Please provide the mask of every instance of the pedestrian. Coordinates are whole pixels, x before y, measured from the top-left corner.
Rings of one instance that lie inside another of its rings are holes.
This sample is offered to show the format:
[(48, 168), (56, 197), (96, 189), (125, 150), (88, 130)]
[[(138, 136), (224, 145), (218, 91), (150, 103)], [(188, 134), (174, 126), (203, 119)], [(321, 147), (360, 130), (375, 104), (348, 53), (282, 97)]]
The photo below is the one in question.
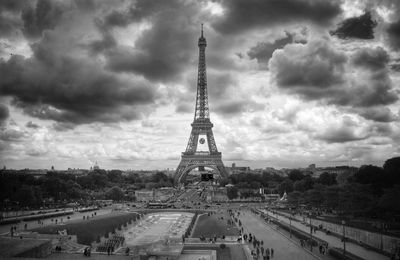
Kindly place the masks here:
[(110, 255), (111, 249), (108, 245), (107, 250), (107, 254)]
[(274, 255), (274, 249), (272, 247), (270, 251), (271, 253), (271, 259)]
[(261, 246), (260, 251), (261, 251), (261, 255), (264, 255), (264, 248), (265, 247)]

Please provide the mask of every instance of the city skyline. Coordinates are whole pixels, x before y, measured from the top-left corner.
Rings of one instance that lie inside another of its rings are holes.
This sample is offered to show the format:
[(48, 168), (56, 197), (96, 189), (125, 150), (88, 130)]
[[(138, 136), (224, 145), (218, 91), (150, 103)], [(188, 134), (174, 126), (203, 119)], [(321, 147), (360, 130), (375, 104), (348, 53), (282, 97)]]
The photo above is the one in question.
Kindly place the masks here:
[(280, 2), (274, 1), (137, 1), (133, 3), (129, 1), (41, 1), (1, 1), (0, 6), (0, 88), (0, 164), (12, 168), (88, 168), (96, 162), (104, 169), (155, 169), (176, 168), (187, 144), (195, 109), (198, 53), (197, 42), (202, 22), (207, 40), (207, 64), (209, 105), (215, 139), (226, 167), (235, 161), (238, 166), (285, 168), (305, 167), (312, 163), (323, 166), (374, 164), (380, 166), (388, 159), (400, 155), (400, 87), (400, 36), (399, 3), (392, 1), (317, 1), (289, 0)]

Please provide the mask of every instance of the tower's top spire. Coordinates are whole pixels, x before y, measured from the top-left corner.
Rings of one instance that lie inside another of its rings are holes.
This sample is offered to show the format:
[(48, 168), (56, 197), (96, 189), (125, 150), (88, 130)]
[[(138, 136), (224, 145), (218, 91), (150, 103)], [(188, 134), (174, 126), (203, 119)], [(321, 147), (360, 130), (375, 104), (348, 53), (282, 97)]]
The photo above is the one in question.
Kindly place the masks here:
[(199, 38), (198, 45), (200, 47), (205, 46), (203, 47), (207, 46), (207, 43), (203, 33), (203, 22), (201, 25), (201, 37)]

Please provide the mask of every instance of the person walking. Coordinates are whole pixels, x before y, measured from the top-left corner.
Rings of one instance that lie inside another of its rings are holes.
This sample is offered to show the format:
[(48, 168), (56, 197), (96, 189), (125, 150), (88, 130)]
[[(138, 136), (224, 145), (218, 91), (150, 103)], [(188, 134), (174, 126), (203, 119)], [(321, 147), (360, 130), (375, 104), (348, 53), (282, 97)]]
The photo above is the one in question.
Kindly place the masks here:
[(272, 247), (270, 250), (271, 254), (271, 258), (273, 258), (274, 254), (274, 249)]

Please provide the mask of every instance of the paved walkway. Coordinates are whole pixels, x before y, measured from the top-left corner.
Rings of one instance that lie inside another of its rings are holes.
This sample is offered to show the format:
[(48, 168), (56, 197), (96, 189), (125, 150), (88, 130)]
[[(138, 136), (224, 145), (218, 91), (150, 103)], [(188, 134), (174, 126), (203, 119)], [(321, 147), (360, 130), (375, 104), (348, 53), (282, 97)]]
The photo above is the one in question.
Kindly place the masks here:
[[(248, 211), (241, 211), (239, 218), (244, 228), (244, 233), (248, 234), (250, 233), (255, 236), (258, 240), (264, 240), (264, 248), (274, 248), (274, 259), (293, 259), (300, 260), (319, 259), (319, 258), (311, 254), (304, 249), (300, 247), (282, 235), (276, 232), (273, 228), (266, 224), (259, 218), (252, 213)], [(251, 244), (250, 248), (253, 249)]]
[[(386, 260), (390, 258), (374, 251), (369, 250), (359, 245), (350, 242), (346, 242), (346, 251), (348, 251), (367, 260), (371, 259), (372, 260)], [(343, 248), (343, 244), (339, 238), (334, 236), (325, 234), (325, 232), (319, 231), (315, 231), (317, 232), (312, 234), (312, 235), (328, 242), (330, 247), (334, 247)], [(304, 224), (300, 222), (295, 221), (291, 221), (291, 225), (307, 233), (310, 233), (310, 228)], [(267, 213), (271, 216), (278, 216), (278, 220), (282, 221), (285, 223), (289, 224), (289, 219), (281, 215), (272, 215), (272, 212), (264, 209), (262, 209), (263, 213)]]

